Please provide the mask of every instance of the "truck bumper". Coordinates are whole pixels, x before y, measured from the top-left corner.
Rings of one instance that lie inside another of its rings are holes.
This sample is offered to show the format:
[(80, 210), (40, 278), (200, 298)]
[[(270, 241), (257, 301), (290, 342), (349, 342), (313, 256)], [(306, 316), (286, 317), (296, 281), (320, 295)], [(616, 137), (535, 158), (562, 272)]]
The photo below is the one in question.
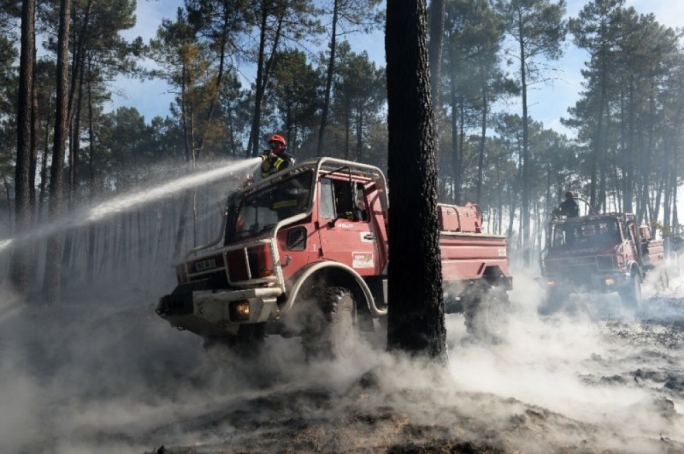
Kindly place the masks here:
[(174, 293), (161, 297), (155, 312), (177, 329), (186, 329), (199, 335), (206, 336), (217, 336), (236, 335), (241, 324), (262, 323), (277, 315), (277, 298), (282, 294), (282, 290), (278, 288), (258, 288), (242, 290), (231, 290), (215, 292), (209, 291), (196, 291), (180, 293)]
[(625, 272), (618, 273), (606, 273), (583, 276), (573, 276), (569, 278), (566, 276), (548, 276), (546, 279), (546, 286), (547, 290), (556, 289), (565, 293), (586, 293), (593, 292), (606, 293), (617, 292), (629, 285), (630, 278), (630, 274)]

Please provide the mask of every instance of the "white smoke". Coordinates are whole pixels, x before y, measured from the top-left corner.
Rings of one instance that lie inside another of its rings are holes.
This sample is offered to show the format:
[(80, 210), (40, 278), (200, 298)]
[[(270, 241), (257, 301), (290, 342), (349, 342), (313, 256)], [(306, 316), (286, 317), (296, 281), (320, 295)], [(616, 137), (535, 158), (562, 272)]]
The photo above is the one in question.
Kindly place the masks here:
[[(268, 337), (261, 360), (248, 362), (231, 355), (206, 355), (196, 335), (175, 330), (152, 312), (157, 298), (172, 290), (169, 263), (157, 263), (158, 272), (142, 274), (124, 284), (112, 274), (111, 284), (67, 290), (64, 303), (54, 307), (31, 306), (6, 290), (0, 294), (0, 452), (108, 453), (149, 451), (158, 446), (209, 446), (258, 440), (269, 421), (296, 417), (320, 431), (320, 440), (357, 414), (377, 418), (367, 440), (347, 441), (385, 447), (413, 436), (402, 430), (412, 424), (424, 427), (444, 427), (445, 433), (488, 439), (491, 430), (522, 452), (550, 452), (551, 446), (579, 446), (584, 438), (606, 450), (612, 448), (625, 452), (656, 452), (649, 440), (669, 439), (684, 442), (682, 369), (683, 365), (684, 281), (672, 264), (668, 290), (645, 284), (646, 304), (637, 314), (624, 311), (616, 295), (572, 296), (578, 311), (542, 317), (536, 312), (545, 292), (529, 273), (515, 273), (515, 289), (509, 293), (513, 309), (497, 343), (484, 343), (473, 339), (465, 330), (462, 315), (447, 316), (449, 355), (447, 381), (427, 365), (385, 353), (383, 336), (372, 337), (358, 358), (344, 362), (305, 362), (298, 338)], [(290, 441), (288, 429), (279, 434), (268, 433)], [(327, 403), (315, 400), (318, 392)]]

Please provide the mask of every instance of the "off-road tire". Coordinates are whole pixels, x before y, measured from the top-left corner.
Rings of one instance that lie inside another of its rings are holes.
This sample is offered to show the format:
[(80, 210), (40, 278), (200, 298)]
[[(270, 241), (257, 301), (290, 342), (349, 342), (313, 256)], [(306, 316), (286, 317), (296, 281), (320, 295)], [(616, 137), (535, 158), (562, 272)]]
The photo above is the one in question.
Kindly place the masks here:
[(332, 287), (322, 291), (317, 299), (317, 307), (311, 307), (313, 313), (306, 317), (305, 326), (302, 333), (302, 345), (307, 359), (341, 359), (353, 357), (358, 346), (358, 327), (356, 309), (356, 304), (351, 292), (347, 289), (342, 287)]
[(510, 303), (507, 293), (501, 287), (495, 286), (484, 287), (463, 297), (464, 315), (467, 332), (479, 340), (489, 342), (497, 342), (501, 340), (504, 333), (502, 332), (504, 328), (508, 318), (510, 310)]
[(546, 289), (545, 301), (539, 307), (537, 312), (541, 315), (552, 315), (564, 309), (567, 303), (568, 295), (557, 287), (551, 287)]
[(642, 301), (641, 286), (641, 277), (636, 273), (632, 273), (630, 277), (629, 282), (624, 288), (619, 291), (620, 297), (625, 307), (631, 310), (637, 310), (641, 308)]
[(259, 355), (263, 346), (266, 333), (266, 323), (260, 323), (256, 324), (251, 324), (241, 325), (237, 335), (221, 337), (217, 336), (204, 336), (203, 348), (208, 353), (214, 353), (223, 349), (231, 351), (242, 357), (255, 357)]
[(668, 289), (669, 287), (669, 275), (667, 270), (662, 268), (659, 272), (658, 281), (658, 289), (663, 291)]

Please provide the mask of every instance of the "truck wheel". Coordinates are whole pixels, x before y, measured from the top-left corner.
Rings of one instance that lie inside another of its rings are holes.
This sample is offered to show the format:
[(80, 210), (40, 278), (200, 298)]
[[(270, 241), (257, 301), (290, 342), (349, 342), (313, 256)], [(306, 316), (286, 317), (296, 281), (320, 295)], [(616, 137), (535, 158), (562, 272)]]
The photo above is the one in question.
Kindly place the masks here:
[(661, 269), (659, 273), (658, 286), (660, 291), (661, 290), (667, 290), (669, 286), (669, 277), (668, 273), (666, 269)]
[(566, 303), (567, 295), (556, 287), (551, 287), (546, 290), (546, 294), (545, 301), (539, 307), (537, 312), (541, 315), (551, 315), (560, 311), (565, 307)]
[(303, 349), (307, 358), (337, 359), (348, 358), (354, 355), (358, 343), (357, 334), (356, 305), (352, 295), (348, 289), (340, 287), (334, 287), (325, 290), (319, 298), (318, 313), (316, 317), (307, 317), (307, 321), (302, 334)]
[(506, 293), (501, 287), (493, 286), (488, 289), (480, 292), (475, 292), (469, 295), (464, 298), (464, 310), (465, 322), (467, 330), (472, 336), (478, 339), (490, 342), (497, 342), (501, 340), (509, 316), (510, 302)]
[(241, 325), (237, 335), (235, 336), (205, 336), (203, 346), (205, 351), (212, 354), (217, 353), (221, 350), (231, 351), (240, 356), (245, 358), (258, 356), (264, 343), (266, 328), (266, 323)]
[(632, 273), (627, 286), (619, 292), (623, 304), (629, 309), (636, 310), (640, 308), (642, 300), (641, 287), (641, 277), (636, 273)]

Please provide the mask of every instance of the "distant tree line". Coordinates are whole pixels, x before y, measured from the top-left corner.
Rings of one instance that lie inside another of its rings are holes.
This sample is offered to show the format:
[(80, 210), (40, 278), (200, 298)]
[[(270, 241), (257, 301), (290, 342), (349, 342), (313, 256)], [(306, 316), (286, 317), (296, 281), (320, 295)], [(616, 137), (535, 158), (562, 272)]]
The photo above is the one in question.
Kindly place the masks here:
[[(366, 162), (386, 168), (388, 155), (386, 67), (350, 45), (349, 35), (376, 34), (385, 27), (384, 3), (379, 0), (186, 0), (173, 16), (163, 20), (151, 42), (123, 40), (121, 32), (135, 26), (135, 0), (7, 0), (0, 7), (0, 163), (1, 184), (0, 229), (8, 238), (46, 223), (91, 201), (128, 191), (148, 181), (151, 166), (169, 162), (182, 173), (212, 159), (253, 157), (260, 153), (266, 134), (277, 131), (287, 137), (289, 148), (299, 159), (325, 155)], [(588, 1), (577, 17), (567, 18), (564, 0), (444, 0), (434, 3), (439, 12), (429, 23), (440, 35), (430, 34), (433, 72), (432, 105), (435, 114), (437, 187), (440, 200), (457, 203), (476, 202), (483, 208), (491, 232), (506, 234), (527, 264), (531, 260), (548, 213), (568, 189), (580, 193), (597, 210), (635, 212), (642, 221), (660, 220), (667, 230), (678, 225), (677, 191), (682, 175), (681, 155), (684, 114), (684, 55), (680, 33), (658, 23), (652, 14), (640, 15), (623, 0)], [(149, 241), (169, 241), (167, 259), (203, 239), (197, 212), (198, 193), (191, 190), (163, 209), (152, 208), (136, 221), (132, 215), (80, 232), (54, 236), (37, 251), (15, 248), (2, 270), (20, 290), (38, 283), (49, 300), (58, 300), (60, 278), (67, 270), (83, 266), (82, 278), (95, 279), (106, 254), (123, 249), (136, 230), (148, 232)], [(536, 121), (528, 101), (529, 89), (555, 78), (554, 64), (568, 43), (586, 51), (582, 93), (562, 122), (577, 133), (571, 138)], [(167, 117), (144, 118), (133, 106), (109, 111), (116, 78), (164, 79), (174, 94)], [(520, 98), (520, 113), (503, 112), (501, 105)], [(174, 236), (150, 234), (162, 225), (174, 224)], [(159, 244), (140, 244), (138, 250), (159, 250)], [(192, 235), (184, 230), (192, 215)]]

